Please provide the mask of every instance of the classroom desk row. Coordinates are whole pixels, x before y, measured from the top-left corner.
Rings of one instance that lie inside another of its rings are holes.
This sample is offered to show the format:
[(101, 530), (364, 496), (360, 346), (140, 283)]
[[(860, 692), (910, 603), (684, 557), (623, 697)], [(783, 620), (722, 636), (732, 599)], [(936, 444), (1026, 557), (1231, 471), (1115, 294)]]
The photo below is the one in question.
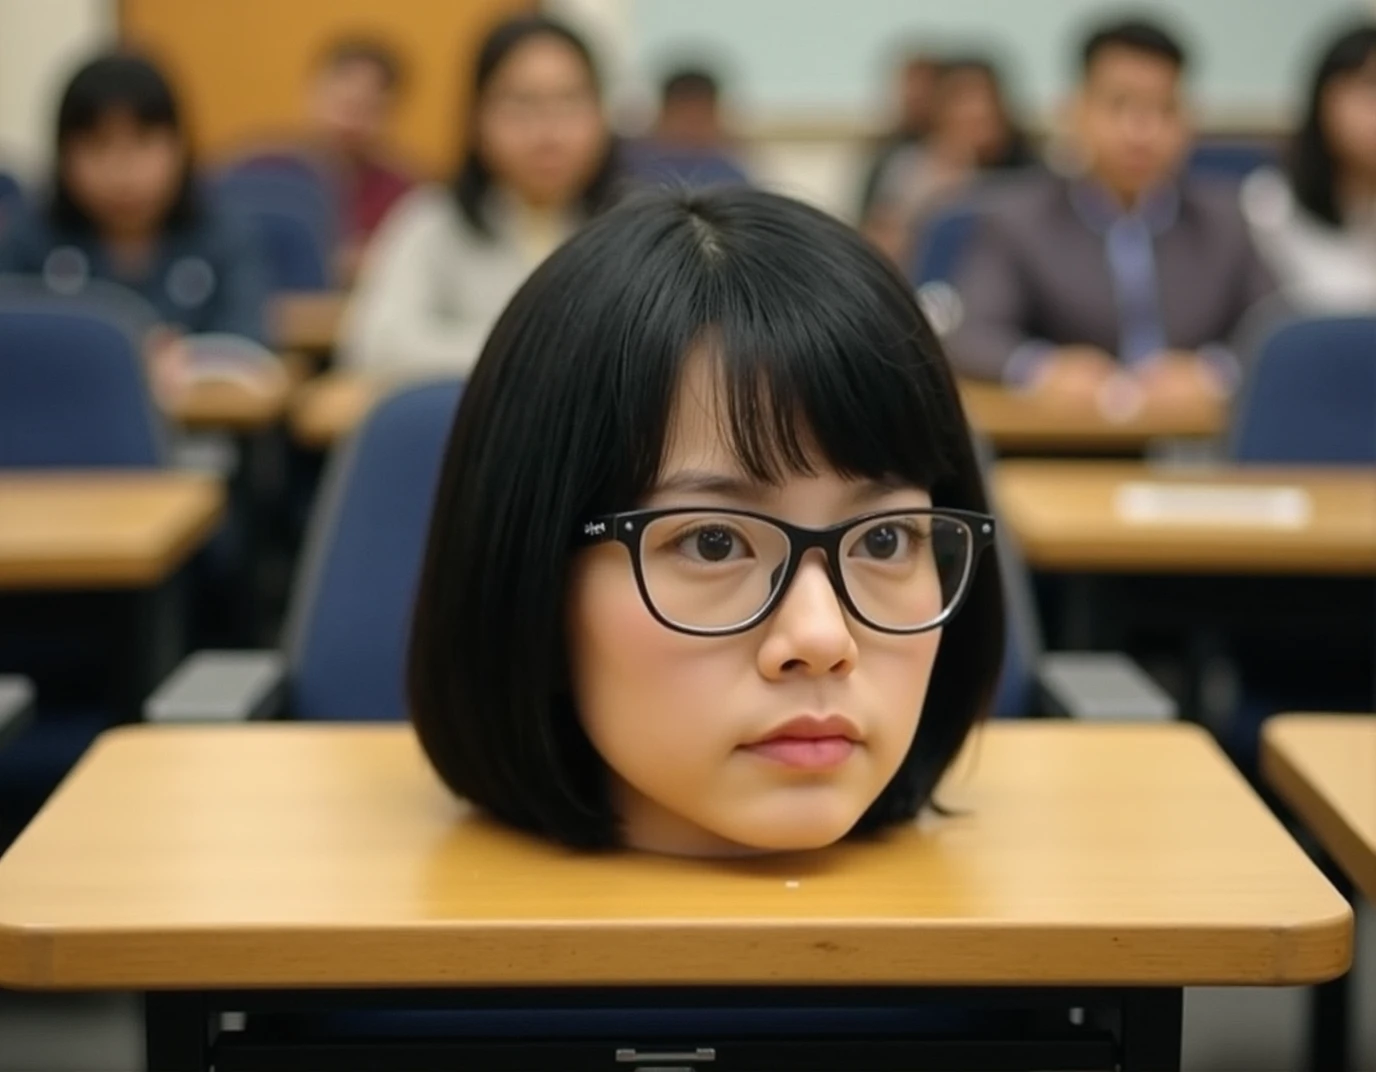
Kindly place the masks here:
[[(1112, 421), (1093, 408), (1066, 408), (1031, 399), (993, 384), (963, 383), (960, 390), (972, 426), (1002, 452), (1030, 453), (1117, 454), (1142, 453), (1151, 442), (1166, 439), (1212, 439), (1223, 431), (1226, 421), (1225, 409), (1219, 402), (1171, 410), (1145, 410), (1124, 421)], [(354, 374), (336, 371), (305, 383), (294, 398), (290, 420), (294, 436), (304, 446), (323, 451), (350, 435), (387, 388), (384, 383)]]
[[(132, 728), (105, 736), (0, 864), (0, 985), (43, 990), (144, 990), (150, 1072), (259, 1067), (349, 1068), (342, 1045), (252, 1032), (254, 1013), (373, 1007), (529, 1008), (578, 1008), (916, 1005), (926, 1000), (1079, 1008), (1053, 1035), (1004, 1040), (996, 1067), (1179, 1070), (1184, 986), (1317, 984), (1348, 971), (1353, 949), (1353, 911), (1198, 728), (1180, 725), (1140, 727), (1031, 721), (985, 726), (941, 792), (951, 811), (877, 839), (810, 853), (708, 863), (637, 855), (576, 855), (500, 829), (446, 796), (405, 726), (275, 725), (205, 728)], [(1376, 842), (1369, 820), (1376, 766), (1376, 727), (1370, 719), (1278, 723), (1268, 738), (1278, 762), (1292, 765), (1344, 858), (1366, 876), (1376, 871)], [(762, 1068), (867, 1069), (894, 1044), (808, 1039), (767, 1051), (701, 1027), (687, 1031), (677, 1069)], [(991, 1040), (913, 1050), (906, 1068), (989, 1068)], [(590, 1038), (555, 1051), (573, 1067), (622, 1067), (631, 1044), (624, 1026), (618, 1038)], [(488, 1067), (474, 1049), (433, 1041), (407, 1049), (406, 1068)], [(220, 1012), (249, 1012), (249, 1032), (220, 1032)], [(636, 1067), (665, 1067), (662, 1049)]]

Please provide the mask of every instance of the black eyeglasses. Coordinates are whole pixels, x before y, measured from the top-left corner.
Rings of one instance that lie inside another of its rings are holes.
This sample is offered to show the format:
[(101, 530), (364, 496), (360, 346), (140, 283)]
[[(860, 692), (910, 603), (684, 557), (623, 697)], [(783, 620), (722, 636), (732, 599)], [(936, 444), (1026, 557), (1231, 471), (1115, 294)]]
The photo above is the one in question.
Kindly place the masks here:
[(874, 630), (895, 634), (913, 634), (937, 628), (955, 614), (965, 596), (981, 552), (993, 541), (994, 518), (978, 512), (942, 509), (884, 511), (863, 515), (830, 527), (810, 529), (748, 510), (673, 509), (630, 510), (584, 521), (575, 539), (580, 547), (614, 540), (628, 548), (641, 595), (654, 617), (668, 628), (691, 635), (720, 636), (748, 631), (767, 617), (780, 603), (808, 550), (821, 549), (834, 592), (851, 615)]

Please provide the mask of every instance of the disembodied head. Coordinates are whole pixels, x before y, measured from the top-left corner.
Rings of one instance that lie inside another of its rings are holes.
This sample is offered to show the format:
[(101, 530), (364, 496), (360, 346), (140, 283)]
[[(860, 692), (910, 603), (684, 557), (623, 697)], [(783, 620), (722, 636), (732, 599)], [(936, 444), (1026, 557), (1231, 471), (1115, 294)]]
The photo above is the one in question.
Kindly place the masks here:
[(1001, 664), (1002, 616), (996, 563), (979, 559), (993, 537), (982, 484), (951, 372), (905, 281), (848, 227), (818, 211), (774, 194), (738, 189), (694, 194), (649, 194), (607, 212), (554, 254), (521, 289), (498, 323), (465, 391), (444, 462), (412, 636), (409, 695), (421, 743), (451, 789), (507, 823), (575, 847), (626, 847), (706, 856), (813, 848), (911, 819), (927, 801), (987, 701)]

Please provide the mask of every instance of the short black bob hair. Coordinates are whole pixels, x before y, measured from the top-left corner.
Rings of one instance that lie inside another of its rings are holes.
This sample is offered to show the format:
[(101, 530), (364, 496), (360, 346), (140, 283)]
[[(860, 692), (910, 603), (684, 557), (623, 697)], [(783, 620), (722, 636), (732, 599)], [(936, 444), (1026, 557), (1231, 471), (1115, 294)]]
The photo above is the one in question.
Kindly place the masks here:
[(1292, 186), (1297, 200), (1307, 211), (1331, 227), (1340, 228), (1343, 223), (1337, 188), (1338, 166), (1324, 126), (1323, 113), (1327, 92), (1333, 81), (1361, 70), (1376, 57), (1376, 22), (1366, 22), (1345, 30), (1334, 39), (1320, 57), (1312, 77), (1303, 119), (1290, 148), (1289, 169)]
[[(512, 53), (530, 41), (546, 38), (558, 41), (568, 46), (584, 63), (595, 92), (601, 97), (601, 76), (589, 46), (576, 32), (562, 22), (544, 15), (533, 14), (514, 17), (497, 25), (484, 41), (472, 66), (470, 116), (462, 158), (451, 185), (462, 214), (475, 232), (486, 237), (492, 236), (491, 224), (486, 214), (488, 195), (493, 183), (493, 177), (479, 147), (476, 118), (493, 78)], [(617, 154), (610, 135), (605, 155), (580, 197), (581, 209), (590, 218), (607, 207), (618, 193)]]
[(1146, 54), (1165, 61), (1182, 73), (1188, 65), (1186, 49), (1171, 32), (1156, 22), (1143, 18), (1127, 18), (1097, 27), (1086, 36), (1080, 50), (1080, 73), (1087, 77), (1094, 63), (1105, 50), (1119, 48)]
[[(576, 848), (611, 848), (621, 842), (605, 765), (585, 735), (570, 692), (565, 611), (574, 533), (586, 517), (637, 507), (656, 482), (685, 362), (704, 347), (719, 367), (726, 434), (745, 473), (773, 483), (822, 463), (857, 478), (895, 476), (929, 490), (935, 506), (985, 510), (985, 490), (951, 371), (905, 280), (849, 227), (819, 211), (775, 194), (742, 189), (640, 194), (584, 228), (535, 272), (499, 318), (464, 392), (444, 458), (412, 629), (408, 688), (412, 717), (423, 748), (446, 785), (502, 822)], [(997, 563), (985, 556), (961, 611), (946, 626), (915, 741), (900, 770), (852, 831), (868, 833), (912, 818), (927, 801), (992, 695), (1002, 662), (1003, 614)]]
[(175, 231), (195, 225), (202, 210), (194, 179), (194, 165), (176, 94), (167, 76), (150, 58), (135, 52), (116, 50), (93, 57), (72, 75), (59, 101), (56, 129), (56, 147), (49, 213), (53, 225), (68, 231), (87, 232), (95, 229), (94, 222), (73, 196), (64, 179), (63, 157), (72, 140), (95, 129), (111, 115), (123, 111), (131, 115), (141, 127), (165, 127), (184, 142), (184, 165), (176, 192), (162, 225)]

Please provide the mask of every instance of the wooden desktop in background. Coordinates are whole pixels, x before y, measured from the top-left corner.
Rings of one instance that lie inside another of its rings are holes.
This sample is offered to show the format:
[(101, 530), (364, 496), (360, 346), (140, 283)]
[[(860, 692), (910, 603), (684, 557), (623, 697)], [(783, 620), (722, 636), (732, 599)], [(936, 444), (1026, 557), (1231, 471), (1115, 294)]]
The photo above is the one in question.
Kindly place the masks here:
[(0, 589), (115, 588), (158, 585), (208, 539), (222, 517), (226, 496), (215, 478), (183, 472), (60, 472), (0, 473)]
[[(1249, 467), (1171, 469), (1125, 462), (1011, 460), (997, 464), (991, 482), (1001, 521), (1010, 527), (1029, 564), (1035, 568), (1079, 572), (1189, 572), (1376, 576), (1376, 469), (1357, 467), (1316, 469)], [(1131, 483), (1170, 485), (1280, 486), (1302, 489), (1313, 506), (1309, 523), (1292, 528), (1263, 525), (1194, 523), (1142, 523), (1125, 520), (1115, 508), (1119, 490)]]
[(1293, 715), (1272, 718), (1262, 727), (1262, 770), (1265, 778), (1308, 829), (1313, 833), (1366, 899), (1376, 904), (1376, 716), (1336, 715)]
[(960, 384), (961, 395), (971, 427), (988, 438), (999, 451), (1066, 454), (1140, 453), (1154, 440), (1177, 438), (1214, 438), (1226, 427), (1226, 407), (1220, 402), (1204, 400), (1195, 405), (1145, 409), (1128, 420), (1112, 421), (1094, 407), (1057, 405), (986, 382), (964, 381)]
[(227, 727), (134, 727), (104, 737), (0, 863), (0, 985), (31, 988), (134, 988), (454, 986), (899, 984), (906, 985), (1295, 985), (1340, 975), (1351, 958), (1352, 911), (1272, 817), (1203, 731), (1186, 725), (1139, 727), (1029, 721), (986, 726), (940, 794), (959, 816), (925, 819), (878, 840), (800, 854), (715, 862), (626, 854), (577, 854), (495, 827), (452, 799), (428, 769), (409, 727), (282, 723)]

